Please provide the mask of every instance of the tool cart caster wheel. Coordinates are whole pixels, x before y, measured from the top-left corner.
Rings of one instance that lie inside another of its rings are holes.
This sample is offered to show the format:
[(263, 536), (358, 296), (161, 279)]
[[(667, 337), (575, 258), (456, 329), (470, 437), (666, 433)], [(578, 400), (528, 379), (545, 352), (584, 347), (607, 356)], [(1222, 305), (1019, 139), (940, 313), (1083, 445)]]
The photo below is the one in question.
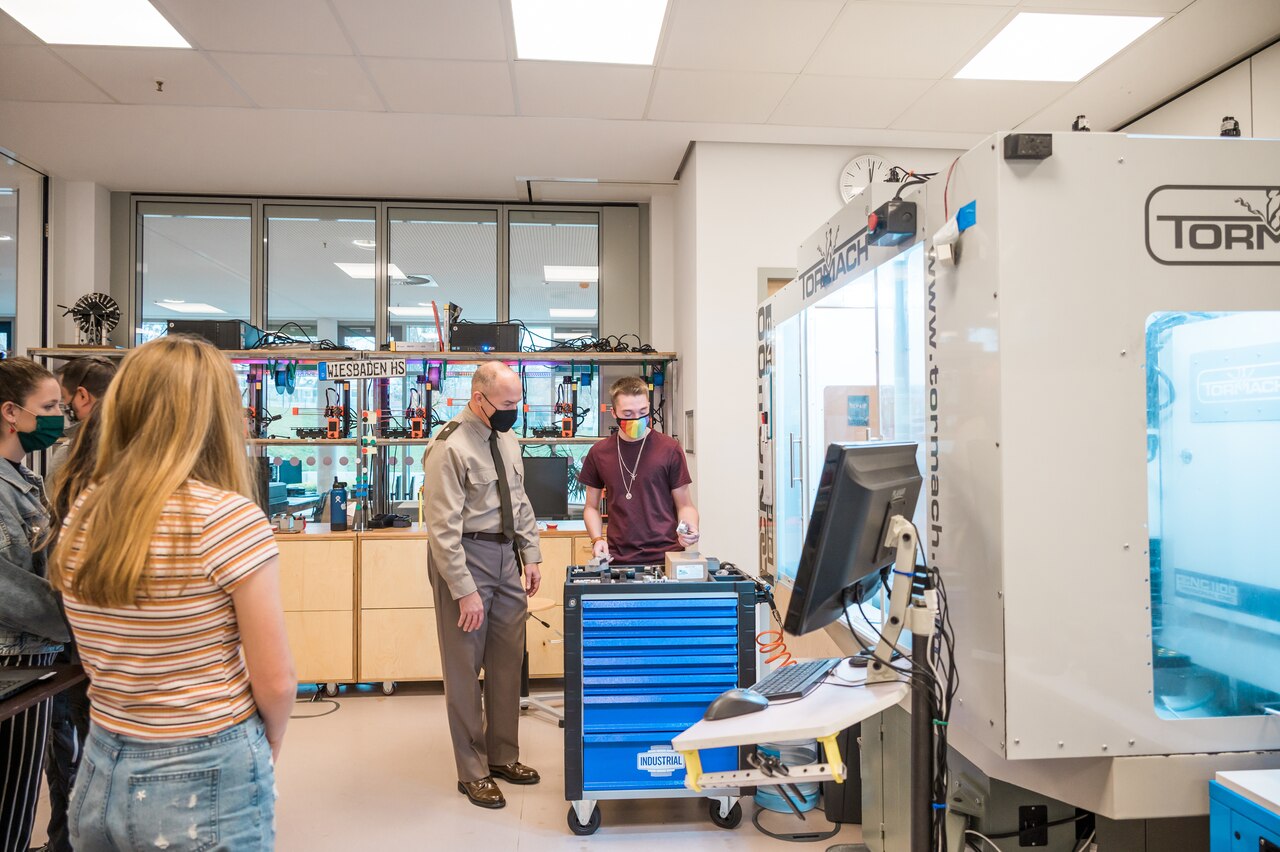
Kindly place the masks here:
[(324, 683), (324, 692), (326, 696), (331, 697), (337, 696), (339, 692), (339, 685), (335, 682)]
[(389, 696), (395, 693), (396, 683), (393, 681), (384, 681), (381, 685), (381, 690), (383, 694)]
[(576, 835), (583, 836), (592, 835), (600, 828), (601, 822), (601, 813), (598, 806), (593, 809), (587, 825), (579, 822), (575, 809), (571, 806), (569, 807), (567, 820), (570, 830)]
[(711, 820), (716, 826), (726, 829), (735, 829), (741, 822), (743, 813), (742, 808), (740, 803), (735, 803), (726, 817), (722, 817), (720, 813), (720, 803), (715, 800), (709, 800), (709, 812)]

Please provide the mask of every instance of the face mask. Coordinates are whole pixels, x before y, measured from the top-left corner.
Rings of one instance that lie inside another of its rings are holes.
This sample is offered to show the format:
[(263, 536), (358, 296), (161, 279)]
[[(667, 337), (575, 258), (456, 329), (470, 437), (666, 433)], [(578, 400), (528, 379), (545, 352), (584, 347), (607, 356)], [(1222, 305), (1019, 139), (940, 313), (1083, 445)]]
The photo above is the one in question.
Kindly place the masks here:
[(73, 424), (79, 422), (79, 418), (75, 411), (74, 406), (71, 404), (61, 403), (60, 407), (67, 422)]
[(617, 418), (620, 433), (625, 437), (631, 440), (639, 440), (645, 437), (650, 429), (651, 416), (647, 415), (639, 418)]
[(38, 415), (20, 406), (24, 410), (36, 417), (36, 426), (32, 432), (18, 432), (20, 443), (24, 451), (29, 453), (49, 448), (64, 435), (65, 428), (63, 415)]
[(489, 417), (490, 425), (492, 429), (498, 432), (507, 432), (514, 426), (519, 414), (518, 409), (499, 409), (489, 400), (487, 396), (484, 396), (485, 401), (489, 403), (495, 410)]

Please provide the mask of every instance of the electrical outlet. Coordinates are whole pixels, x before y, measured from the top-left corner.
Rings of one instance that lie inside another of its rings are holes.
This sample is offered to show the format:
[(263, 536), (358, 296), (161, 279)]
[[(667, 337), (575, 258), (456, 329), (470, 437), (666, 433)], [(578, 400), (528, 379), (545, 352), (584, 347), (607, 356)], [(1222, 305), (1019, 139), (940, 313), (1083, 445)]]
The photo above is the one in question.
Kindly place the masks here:
[(1048, 845), (1048, 805), (1027, 805), (1019, 807), (1019, 847), (1040, 847)]

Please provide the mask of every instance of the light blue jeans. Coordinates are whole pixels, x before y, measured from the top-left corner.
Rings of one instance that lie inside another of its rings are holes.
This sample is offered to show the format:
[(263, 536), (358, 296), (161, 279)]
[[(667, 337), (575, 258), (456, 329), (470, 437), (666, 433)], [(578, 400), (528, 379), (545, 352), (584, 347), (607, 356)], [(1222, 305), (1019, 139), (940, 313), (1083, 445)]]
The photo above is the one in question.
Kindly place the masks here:
[(117, 735), (92, 724), (70, 803), (69, 825), (72, 848), (79, 852), (116, 852), (131, 851), (190, 852), (221, 850), (228, 852), (267, 852), (274, 849), (274, 776), (270, 749), (261, 720), (256, 715), (242, 723), (212, 736), (175, 740), (147, 740)]

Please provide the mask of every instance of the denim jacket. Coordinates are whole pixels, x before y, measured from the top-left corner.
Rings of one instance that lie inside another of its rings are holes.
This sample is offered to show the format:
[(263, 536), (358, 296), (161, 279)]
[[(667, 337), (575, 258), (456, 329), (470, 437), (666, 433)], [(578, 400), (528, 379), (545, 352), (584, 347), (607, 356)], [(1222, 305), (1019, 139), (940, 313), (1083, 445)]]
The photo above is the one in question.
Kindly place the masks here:
[(32, 553), (32, 546), (44, 535), (50, 520), (42, 498), (42, 479), (22, 465), (17, 467), (0, 458), (0, 655), (31, 654), (55, 651), (71, 637), (58, 600), (46, 578), (46, 552)]

